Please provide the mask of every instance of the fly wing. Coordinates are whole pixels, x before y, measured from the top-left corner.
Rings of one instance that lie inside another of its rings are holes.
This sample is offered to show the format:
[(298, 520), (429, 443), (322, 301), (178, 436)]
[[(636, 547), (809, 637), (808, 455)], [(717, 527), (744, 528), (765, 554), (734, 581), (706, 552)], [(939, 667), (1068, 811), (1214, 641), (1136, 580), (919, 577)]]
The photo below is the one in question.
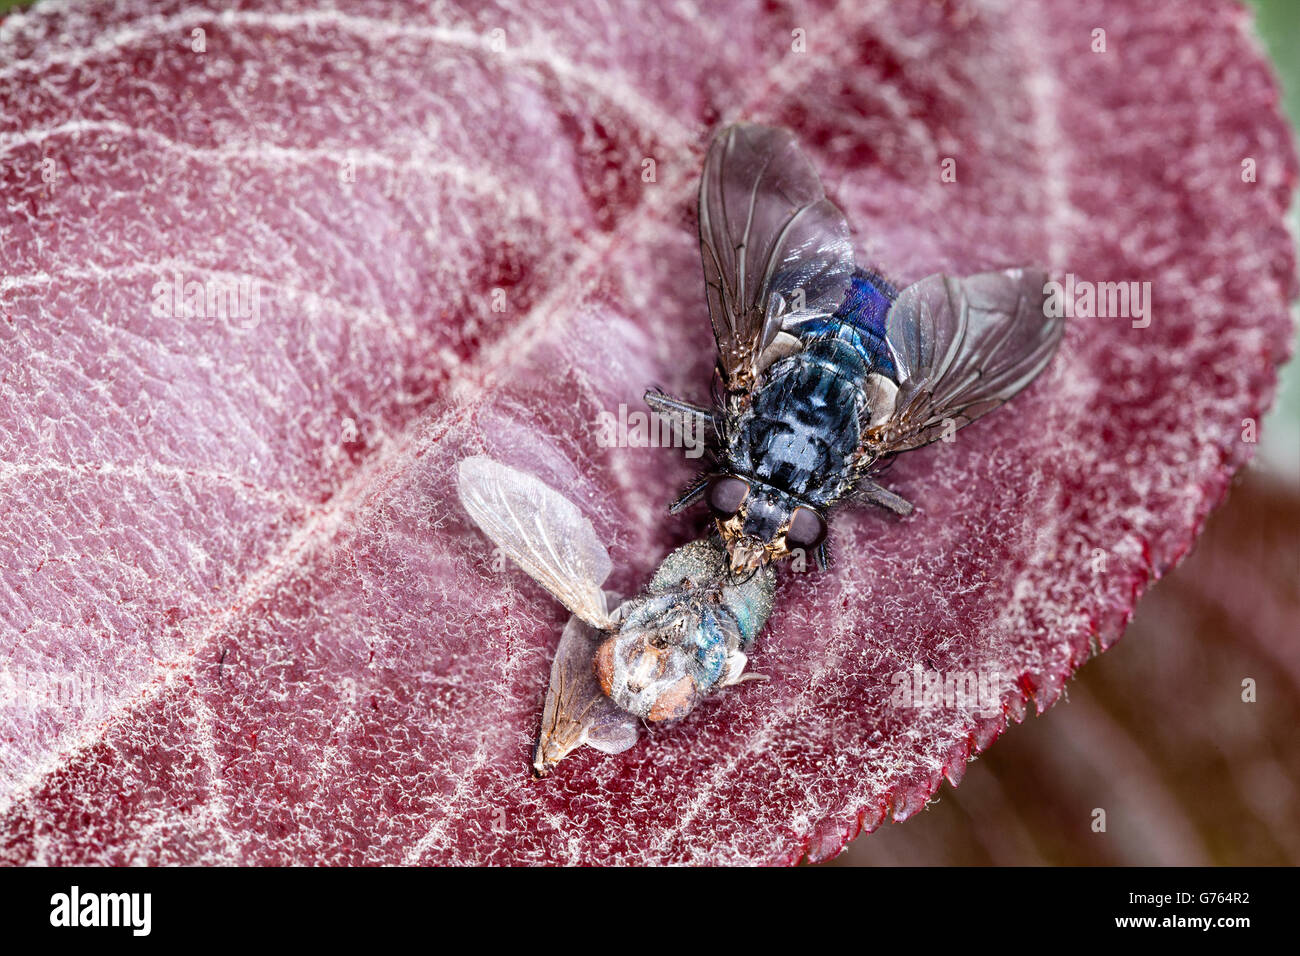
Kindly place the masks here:
[(747, 391), (754, 385), (760, 353), (772, 343), (782, 326), (818, 314), (832, 314), (844, 296), (854, 265), (848, 227), (842, 212), (826, 198), (816, 170), (800, 152), (790, 131), (750, 123), (729, 126), (715, 136), (706, 158), (699, 193), (700, 240), (709, 311), (718, 351), (718, 367), (727, 392)]
[(613, 626), (601, 586), (612, 570), (612, 561), (591, 524), (577, 506), (536, 477), (514, 469), (483, 455), (460, 461), (458, 472), (458, 493), (463, 506), (487, 536), (517, 564), (555, 596), (571, 612), (594, 627), (605, 629)]
[(1039, 270), (1016, 269), (956, 279), (936, 274), (921, 280), (901, 292), (885, 318), (886, 341), (894, 359), (899, 383), (892, 416), (868, 431), (868, 449), (877, 457), (922, 446), (940, 438), (948, 428), (960, 428), (1004, 403), (1031, 382), (1048, 365), (1064, 333), (1064, 318), (1044, 315), (1046, 273)]
[(622, 752), (635, 744), (639, 731), (639, 718), (617, 707), (602, 690), (593, 672), (593, 656), (604, 634), (595, 630), (575, 616), (566, 625), (554, 658), (541, 726), (534, 753), (534, 768), (539, 776), (544, 776), (565, 756), (584, 744), (609, 754)]

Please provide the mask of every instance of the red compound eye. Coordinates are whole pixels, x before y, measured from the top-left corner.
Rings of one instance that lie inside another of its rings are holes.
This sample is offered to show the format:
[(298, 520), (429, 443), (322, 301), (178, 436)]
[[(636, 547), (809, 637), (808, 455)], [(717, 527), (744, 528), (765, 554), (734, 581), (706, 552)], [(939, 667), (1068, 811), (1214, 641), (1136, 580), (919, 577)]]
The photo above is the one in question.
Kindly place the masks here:
[(740, 509), (749, 491), (749, 485), (743, 480), (729, 474), (712, 478), (708, 485), (705, 497), (707, 505), (715, 516), (725, 519), (735, 515)]
[(813, 509), (801, 505), (794, 512), (786, 537), (787, 546), (792, 549), (799, 548), (810, 550), (820, 545), (827, 533), (827, 526), (823, 517)]

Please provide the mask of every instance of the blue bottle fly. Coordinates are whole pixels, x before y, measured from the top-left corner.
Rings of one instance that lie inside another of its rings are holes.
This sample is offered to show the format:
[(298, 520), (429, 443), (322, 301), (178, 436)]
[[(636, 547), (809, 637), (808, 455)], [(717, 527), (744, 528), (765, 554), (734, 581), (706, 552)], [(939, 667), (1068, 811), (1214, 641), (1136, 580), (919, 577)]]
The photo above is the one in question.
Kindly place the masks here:
[(888, 459), (946, 436), (1002, 404), (1032, 381), (1049, 363), (1063, 335), (1063, 319), (1045, 314), (1047, 273), (1027, 268), (985, 273), (959, 279), (934, 274), (898, 291), (879, 274), (856, 267), (845, 216), (825, 196), (817, 174), (786, 130), (740, 123), (717, 134), (706, 159), (699, 195), (699, 229), (709, 311), (717, 348), (718, 399), (708, 408), (649, 391), (645, 399), (658, 414), (705, 437), (708, 467), (671, 507), (674, 513), (703, 498), (713, 515), (734, 572), (757, 568), (784, 557), (812, 554), (820, 567), (827, 567), (827, 512), (852, 497), (907, 515), (913, 506), (872, 479)]

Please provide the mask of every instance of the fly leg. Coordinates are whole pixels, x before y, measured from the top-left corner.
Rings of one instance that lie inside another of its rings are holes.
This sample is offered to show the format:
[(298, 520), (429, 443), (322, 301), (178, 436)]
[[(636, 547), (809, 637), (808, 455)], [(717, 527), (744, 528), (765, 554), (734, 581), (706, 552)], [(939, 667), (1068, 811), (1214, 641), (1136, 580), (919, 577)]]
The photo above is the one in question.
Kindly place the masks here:
[(645, 392), (644, 399), (653, 412), (665, 423), (671, 426), (675, 443), (686, 449), (687, 457), (698, 458), (716, 442), (717, 428), (713, 410), (671, 397), (656, 388)]
[(908, 515), (914, 510), (914, 506), (905, 499), (868, 478), (861, 478), (854, 489), (856, 497), (884, 508), (898, 515)]
[(669, 513), (675, 515), (680, 513), (700, 499), (706, 490), (710, 476), (706, 472), (695, 477), (692, 482), (669, 506)]
[[(687, 458), (697, 459), (707, 452), (711, 458), (715, 457), (718, 431), (714, 410), (671, 397), (656, 388), (646, 391), (644, 398), (647, 404), (656, 415), (673, 429), (674, 442), (685, 448)], [(669, 507), (670, 514), (677, 514), (693, 504), (703, 494), (709, 478), (709, 472), (705, 471), (696, 477), (691, 484)]]

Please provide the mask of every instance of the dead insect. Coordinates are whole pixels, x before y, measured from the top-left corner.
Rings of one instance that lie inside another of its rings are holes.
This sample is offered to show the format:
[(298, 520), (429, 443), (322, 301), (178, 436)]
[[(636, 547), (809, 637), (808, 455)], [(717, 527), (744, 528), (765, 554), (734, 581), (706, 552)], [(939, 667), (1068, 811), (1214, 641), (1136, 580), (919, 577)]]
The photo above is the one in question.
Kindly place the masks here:
[(613, 564), (590, 522), (572, 502), (535, 477), (485, 457), (473, 457), (459, 463), (458, 490), (462, 504), (484, 533), (525, 571), (545, 587), (574, 615), (565, 628), (554, 662), (534, 762), (535, 771), (542, 776), (570, 751), (585, 743), (610, 754), (623, 751), (636, 742), (640, 720), (670, 721), (682, 718), (711, 692), (746, 679), (747, 652), (772, 611), (775, 572), (768, 567), (738, 579), (731, 576), (726, 554), (717, 541), (699, 540), (672, 551), (658, 568), (644, 594), (621, 603), (601, 590)]
[(901, 452), (921, 447), (995, 409), (1031, 382), (1048, 365), (1063, 335), (1064, 319), (1045, 315), (1047, 275), (1031, 268), (984, 273), (962, 279), (933, 274), (899, 291), (876, 272), (856, 268), (846, 217), (825, 195), (818, 176), (787, 130), (742, 123), (720, 131), (707, 154), (699, 192), (699, 228), (708, 307), (717, 348), (717, 371), (723, 395), (709, 408), (650, 391), (646, 403), (678, 427), (710, 437), (704, 448), (713, 463), (670, 508), (674, 514), (702, 498), (711, 510), (735, 570), (756, 567), (797, 552), (814, 555), (820, 568), (827, 566), (827, 513), (850, 495), (906, 515), (913, 505), (872, 480), (884, 463)]

